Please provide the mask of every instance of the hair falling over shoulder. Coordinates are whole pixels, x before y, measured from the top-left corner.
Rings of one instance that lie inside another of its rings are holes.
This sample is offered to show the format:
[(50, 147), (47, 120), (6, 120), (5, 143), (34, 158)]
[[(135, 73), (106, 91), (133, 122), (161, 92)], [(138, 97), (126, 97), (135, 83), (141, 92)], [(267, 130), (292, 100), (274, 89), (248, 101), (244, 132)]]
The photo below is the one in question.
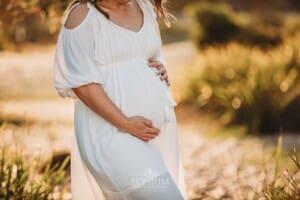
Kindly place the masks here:
[[(176, 20), (176, 19), (168, 10), (166, 6), (167, 2), (168, 4), (167, 0), (147, 0), (152, 2), (154, 5), (154, 7), (159, 17), (161, 17), (167, 26), (168, 27), (170, 27), (172, 22), (175, 22)], [(100, 12), (107, 18), (109, 19), (109, 15), (100, 7), (98, 5), (96, 2), (99, 1), (103, 1), (101, 0), (73, 0), (66, 9), (69, 10), (69, 8), (75, 4), (83, 2), (81, 3), (84, 3), (89, 2), (95, 5), (95, 8)]]

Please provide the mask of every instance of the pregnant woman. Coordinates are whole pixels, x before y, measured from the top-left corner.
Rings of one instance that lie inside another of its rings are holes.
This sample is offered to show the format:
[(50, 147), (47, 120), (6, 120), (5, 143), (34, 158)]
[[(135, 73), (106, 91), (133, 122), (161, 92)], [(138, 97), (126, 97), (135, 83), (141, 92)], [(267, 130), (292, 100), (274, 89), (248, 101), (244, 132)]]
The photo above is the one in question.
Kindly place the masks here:
[(165, 66), (159, 29), (156, 19), (158, 11), (168, 23), (168, 14), (160, 0), (154, 0), (155, 7), (149, 0), (102, 0), (86, 1), (76, 1), (69, 7), (63, 20), (56, 48), (54, 64), (54, 85), (61, 97), (73, 97), (75, 104), (74, 122), (75, 128), (75, 136), (73, 140), (71, 156), (71, 187), (73, 200), (185, 200), (185, 190), (184, 173), (181, 160), (174, 108), (176, 104), (170, 91)]

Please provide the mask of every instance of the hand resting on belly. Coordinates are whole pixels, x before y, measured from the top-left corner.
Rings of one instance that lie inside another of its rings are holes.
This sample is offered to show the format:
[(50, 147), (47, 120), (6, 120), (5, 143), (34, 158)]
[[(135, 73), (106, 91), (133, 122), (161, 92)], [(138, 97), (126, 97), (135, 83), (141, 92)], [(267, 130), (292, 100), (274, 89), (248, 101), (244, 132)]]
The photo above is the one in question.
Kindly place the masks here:
[[(152, 125), (152, 122), (142, 116), (134, 116), (128, 117), (123, 114), (120, 110), (111, 100), (107, 95), (100, 84), (96, 83), (89, 83), (91, 84), (84, 85), (77, 88), (72, 88), (77, 97), (84, 103), (92, 110), (102, 117), (121, 130), (127, 132), (136, 137), (146, 142), (150, 140), (155, 138), (159, 134), (160, 130)], [(101, 99), (101, 101), (98, 100)]]

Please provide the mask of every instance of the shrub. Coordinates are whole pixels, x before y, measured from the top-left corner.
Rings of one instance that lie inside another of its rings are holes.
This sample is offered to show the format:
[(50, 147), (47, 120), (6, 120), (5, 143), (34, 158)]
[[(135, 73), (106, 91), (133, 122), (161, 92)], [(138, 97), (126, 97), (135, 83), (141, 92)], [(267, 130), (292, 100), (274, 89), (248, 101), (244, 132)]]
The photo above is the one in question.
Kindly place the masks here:
[[(187, 95), (184, 101), (194, 103), (204, 112), (212, 114), (220, 118), (225, 125), (236, 124), (241, 124), (246, 126), (249, 132), (254, 133), (258, 132), (267, 133), (273, 133), (279, 131), (281, 125), (297, 123), (297, 118), (295, 114), (300, 112), (300, 107), (294, 102), (299, 100), (300, 96), (299, 90), (300, 86), (300, 70), (299, 51), (298, 47), (282, 46), (271, 51), (264, 51), (257, 49), (251, 49), (233, 44), (221, 49), (217, 49), (211, 48), (204, 51), (202, 55), (191, 69), (199, 69), (191, 74), (190, 81)], [(284, 130), (288, 130), (288, 126), (283, 126)], [(290, 112), (292, 109), (294, 114), (285, 114)]]
[[(278, 29), (278, 25), (282, 20), (274, 15), (270, 16), (265, 15), (257, 17), (253, 16), (239, 14), (235, 12), (227, 4), (213, 3), (199, 3), (197, 4), (192, 4), (185, 9), (185, 12), (193, 16), (195, 23), (195, 28), (191, 30), (196, 44), (199, 48), (207, 47), (209, 45), (223, 45), (233, 41), (239, 42), (239, 43), (252, 46), (266, 47), (279, 45), (282, 41), (282, 37)], [(266, 19), (272, 19), (275, 18), (276, 20), (266, 21)]]
[(40, 199), (38, 200), (59, 199), (54, 196), (54, 192), (57, 192), (57, 187), (65, 183), (66, 179), (65, 171), (63, 169), (70, 158), (65, 159), (65, 161), (61, 165), (57, 165), (52, 167), (48, 166), (42, 174), (37, 174), (36, 169), (35, 169), (39, 163), (26, 163), (25, 158), (19, 155), (10, 155), (3, 149), (0, 158), (0, 199), (7, 200), (33, 200)]
[(18, 45), (22, 42), (48, 41), (52, 39), (54, 35), (58, 32), (60, 25), (60, 18), (69, 1), (61, 1), (49, 0), (45, 1), (41, 0), (32, 1), (28, 0), (17, 1), (11, 0), (6, 0), (4, 1), (0, 1), (0, 10), (2, 11), (0, 14), (0, 30), (6, 30), (0, 33), (0, 49), (12, 44)]
[(26, 18), (21, 25), (24, 27), (25, 27), (26, 33), (24, 40), (31, 42), (44, 41), (50, 38), (51, 36), (49, 32), (49, 28), (46, 19), (44, 19), (39, 15), (30, 15), (32, 16), (27, 16)]
[(233, 13), (228, 6), (221, 4), (203, 3), (199, 3), (201, 4), (196, 4), (192, 6), (188, 7), (186, 12), (191, 12), (194, 17), (196, 25), (196, 29), (194, 35), (196, 44), (200, 47), (204, 46), (208, 44), (221, 44), (226, 43), (232, 39), (240, 30), (239, 24), (235, 21)]

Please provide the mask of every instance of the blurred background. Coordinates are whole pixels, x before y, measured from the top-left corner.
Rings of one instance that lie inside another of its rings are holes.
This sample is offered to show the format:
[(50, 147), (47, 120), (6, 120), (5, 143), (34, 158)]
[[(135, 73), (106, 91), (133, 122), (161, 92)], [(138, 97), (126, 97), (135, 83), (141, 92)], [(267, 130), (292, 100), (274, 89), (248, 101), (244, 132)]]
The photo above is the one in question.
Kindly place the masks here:
[[(177, 117), (180, 141), (189, 199), (245, 199), (300, 200), (300, 164), (298, 159), (300, 144), (300, 0), (295, 0), (170, 0), (167, 4), (170, 11), (177, 19), (170, 29), (159, 19), (164, 47), (163, 52), (167, 62), (167, 68), (171, 83), (171, 89), (178, 104), (175, 108)], [(39, 0), (0, 0), (0, 149), (0, 199), (71, 199), (69, 156), (73, 131), (73, 100), (60, 98), (54, 89), (52, 71), (55, 44), (60, 27), (61, 18), (69, 1)]]

